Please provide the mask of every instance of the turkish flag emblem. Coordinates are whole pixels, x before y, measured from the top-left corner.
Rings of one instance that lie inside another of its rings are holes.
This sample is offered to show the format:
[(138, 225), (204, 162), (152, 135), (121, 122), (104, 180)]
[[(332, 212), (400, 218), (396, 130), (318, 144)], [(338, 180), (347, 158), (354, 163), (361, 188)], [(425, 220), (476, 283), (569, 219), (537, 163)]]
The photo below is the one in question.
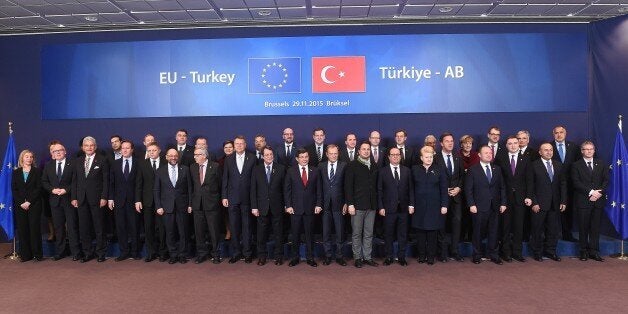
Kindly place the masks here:
[(315, 93), (354, 92), (366, 92), (365, 56), (343, 56), (341, 57), (312, 57), (312, 92)]

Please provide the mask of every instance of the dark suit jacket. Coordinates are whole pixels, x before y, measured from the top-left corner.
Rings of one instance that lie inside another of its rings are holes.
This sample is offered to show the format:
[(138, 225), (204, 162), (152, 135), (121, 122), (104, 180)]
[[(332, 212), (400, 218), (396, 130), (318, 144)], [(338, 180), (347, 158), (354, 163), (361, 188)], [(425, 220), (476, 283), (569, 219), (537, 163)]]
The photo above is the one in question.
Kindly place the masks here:
[(200, 181), (200, 166), (196, 163), (191, 164), (189, 168), (193, 186), (192, 199), (192, 206), (194, 211), (200, 210), (211, 211), (217, 211), (222, 209), (221, 202), (221, 187), (222, 175), (218, 163), (214, 162), (208, 160), (205, 172), (205, 176), (202, 185)]
[[(523, 152), (523, 156), (527, 157), (530, 161), (533, 161), (539, 159), (540, 157), (538, 150), (539, 149), (531, 146), (527, 146), (527, 147), (524, 153)], [(509, 153), (506, 150), (507, 156)], [(508, 158), (510, 157), (506, 156), (506, 158)]]
[[(70, 202), (72, 180), (74, 169), (73, 165), (68, 158), (66, 158), (61, 178), (60, 181), (56, 174), (57, 168), (57, 160), (50, 160), (45, 166), (42, 175), (42, 186), (49, 194), (49, 199), (50, 205), (54, 207), (61, 206), (68, 206)], [(66, 189), (66, 194), (60, 196), (50, 193), (56, 188)]]
[(604, 208), (606, 201), (606, 197), (602, 197), (595, 202), (591, 202), (589, 199), (589, 192), (592, 190), (602, 190), (601, 194), (606, 194), (609, 182), (609, 165), (602, 161), (594, 158), (592, 163), (593, 171), (591, 172), (583, 158), (580, 158), (572, 164), (571, 171), (571, 177), (574, 189), (574, 203), (576, 208)]
[[(401, 164), (409, 168), (411, 170), (412, 166), (417, 165), (419, 161), (419, 152), (414, 150), (413, 148), (405, 144), (404, 149), (404, 154), (402, 154), (402, 157)], [(397, 145), (394, 145), (387, 149), (389, 150), (392, 148), (397, 148)]]
[(256, 166), (253, 170), (251, 182), (250, 198), (251, 200), (251, 209), (257, 209), (260, 211), (260, 215), (264, 216), (268, 215), (269, 210), (272, 214), (278, 215), (282, 213), (285, 207), (284, 196), (284, 186), (286, 167), (280, 164), (273, 162), (271, 169), (270, 183), (268, 183), (266, 176), (266, 167), (264, 163)]
[(389, 165), (378, 170), (379, 174), (378, 173), (377, 183), (378, 209), (384, 209), (388, 212), (397, 212), (398, 208), (403, 211), (407, 211), (409, 206), (415, 206), (414, 187), (410, 169), (402, 165), (398, 166), (399, 181), (395, 180), (394, 176)]
[[(507, 158), (508, 151), (507, 150), (505, 143), (501, 142), (499, 142), (497, 151), (495, 154), (493, 163), (497, 163), (494, 161), (498, 159), (503, 159)], [(490, 147), (489, 143), (487, 142), (485, 143), (484, 143), (480, 146), (478, 146), (478, 148), (482, 146), (483, 145), (487, 145)]]
[(492, 210), (499, 210), (500, 205), (507, 206), (506, 190), (502, 175), (502, 171), (500, 167), (494, 164), (491, 164), (491, 174), (492, 176), (489, 184), (485, 171), (481, 164), (477, 164), (470, 167), (465, 178), (465, 194), (468, 206), (477, 206), (478, 213), (481, 211), (486, 212)]
[(77, 200), (79, 205), (80, 205), (86, 202), (92, 206), (99, 206), (100, 199), (107, 200), (109, 195), (109, 165), (104, 156), (94, 154), (89, 173), (87, 177), (85, 177), (85, 157), (78, 158), (73, 162), (75, 167), (73, 175), (72, 186), (71, 200)]
[(250, 205), (250, 194), (252, 170), (255, 165), (256, 159), (252, 153), (245, 152), (245, 158), (241, 174), (238, 170), (236, 160), (237, 153), (234, 153), (225, 159), (222, 180), (222, 199), (228, 199), (230, 206), (239, 204), (246, 205)]
[(296, 153), (299, 148), (295, 142), (293, 142), (291, 147), (290, 156), (286, 156), (286, 150), (285, 143), (283, 142), (277, 146), (274, 163), (275, 162), (285, 166), (287, 168), (297, 164), (296, 159)]
[(173, 213), (175, 210), (187, 212), (187, 208), (192, 206), (192, 183), (188, 167), (184, 165), (178, 164), (178, 174), (177, 181), (175, 186), (172, 185), (169, 174), (169, 164), (158, 169), (156, 174), (154, 188), (155, 209), (163, 208), (166, 213)]
[(342, 211), (343, 206), (345, 205), (344, 188), (344, 175), (347, 164), (345, 162), (337, 161), (334, 167), (334, 180), (329, 180), (329, 161), (320, 164), (318, 168), (322, 183), (322, 187), (323, 209), (337, 212)]
[[(194, 159), (194, 145), (191, 145), (186, 143), (185, 149), (184, 149), (182, 154), (179, 154), (179, 164), (184, 165), (189, 167), (191, 164), (195, 162)], [(169, 145), (166, 150), (170, 149), (174, 149), (178, 151), (178, 144), (174, 143), (174, 144)]]
[(445, 224), (446, 215), (441, 214), (440, 207), (448, 207), (450, 198), (448, 195), (448, 188), (446, 172), (442, 167), (434, 164), (427, 169), (422, 165), (416, 165), (411, 168), (413, 187), (413, 192), (415, 203), (415, 211), (412, 217), (412, 227), (425, 230), (438, 230), (443, 228)]
[(120, 208), (126, 205), (134, 206), (136, 187), (135, 189), (137, 175), (139, 167), (140, 160), (132, 156), (131, 168), (127, 179), (125, 179), (123, 171), (123, 163), (124, 157), (114, 161), (110, 168), (110, 173), (109, 200), (114, 200), (115, 206), (116, 208)]
[[(309, 161), (308, 166), (318, 167), (319, 163), (316, 149), (317, 147), (315, 143), (311, 143), (311, 144), (306, 146), (305, 148), (308, 152), (309, 157)], [(327, 161), (327, 158), (325, 153), (327, 149), (328, 144), (323, 144), (321, 155), (321, 159), (320, 163), (323, 163)]]
[[(351, 162), (348, 151), (347, 147), (343, 145), (344, 146), (339, 146), (339, 156), (338, 160), (346, 163), (350, 163)], [(354, 160), (358, 158), (358, 147), (356, 146), (353, 153)]]
[[(154, 208), (154, 192), (155, 176), (156, 174), (152, 167), (151, 159), (146, 159), (138, 161), (138, 171), (136, 175), (135, 194), (135, 202), (141, 202), (143, 205), (143, 207), (147, 207)], [(158, 167), (160, 169), (167, 166), (167, 162), (164, 157), (160, 157)]]
[(516, 154), (517, 161), (514, 176), (512, 173), (510, 165), (510, 156), (509, 154), (504, 158), (498, 160), (498, 164), (502, 170), (503, 177), (506, 186), (507, 196), (509, 204), (515, 204), (524, 205), (524, 201), (527, 196), (527, 175), (530, 159), (525, 155)]
[(42, 183), (41, 179), (42, 175), (42, 171), (38, 168), (32, 166), (26, 181), (24, 181), (23, 174), (23, 168), (20, 168), (13, 170), (11, 183), (12, 187), (13, 205), (14, 210), (21, 209), (20, 205), (27, 201), (31, 203), (29, 209), (37, 206), (41, 206), (42, 192)]
[(318, 170), (314, 167), (308, 167), (308, 178), (307, 185), (304, 187), (301, 177), (301, 167), (297, 165), (288, 169), (285, 177), (284, 188), (284, 198), (286, 207), (292, 207), (296, 215), (313, 215), (315, 206), (322, 207), (322, 182), (320, 179)]
[(465, 172), (464, 167), (464, 163), (461, 157), (457, 154), (453, 152), (451, 154), (452, 163), (453, 167), (453, 173), (449, 175), (449, 171), (447, 169), (447, 164), (445, 160), (442, 155), (441, 151), (438, 151), (434, 157), (434, 163), (442, 168), (446, 175), (448, 180), (448, 188), (453, 188), (458, 187), (462, 190), (452, 199), (457, 203), (460, 203), (462, 200), (462, 196), (464, 188), (464, 178)]
[(528, 196), (532, 201), (532, 205), (539, 205), (542, 210), (548, 210), (552, 208), (555, 210), (559, 210), (559, 205), (564, 204), (566, 205), (567, 193), (565, 176), (560, 162), (552, 160), (554, 177), (551, 182), (543, 159), (541, 158), (531, 163), (528, 171), (527, 184), (527, 190)]
[(374, 210), (378, 209), (377, 194), (377, 181), (378, 169), (372, 165), (370, 168), (363, 164), (356, 158), (354, 161), (349, 163), (345, 172), (345, 195), (347, 206), (353, 205), (357, 210)]
[(571, 183), (569, 177), (571, 173), (571, 165), (581, 156), (579, 146), (572, 142), (568, 141), (564, 141), (565, 157), (564, 162), (561, 161), (557, 146), (555, 141), (551, 141), (553, 149), (553, 155), (552, 159), (557, 161), (563, 165), (562, 169), (566, 177), (567, 183), (569, 186)]
[(385, 148), (380, 144), (378, 147), (378, 160), (376, 163), (373, 154), (373, 150), (371, 150), (371, 154), (370, 158), (371, 160), (371, 164), (375, 164), (376, 165), (378, 169), (383, 167), (384, 165), (388, 164), (387, 156), (387, 152)]

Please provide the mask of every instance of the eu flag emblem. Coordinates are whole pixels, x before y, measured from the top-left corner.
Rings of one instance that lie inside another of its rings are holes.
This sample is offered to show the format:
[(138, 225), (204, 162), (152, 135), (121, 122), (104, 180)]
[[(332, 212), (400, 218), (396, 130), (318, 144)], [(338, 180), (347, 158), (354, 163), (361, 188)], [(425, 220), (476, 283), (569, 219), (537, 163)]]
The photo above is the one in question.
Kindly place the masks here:
[(301, 93), (301, 59), (297, 57), (288, 57), (284, 58), (248, 58), (249, 94), (263, 94), (286, 93)]

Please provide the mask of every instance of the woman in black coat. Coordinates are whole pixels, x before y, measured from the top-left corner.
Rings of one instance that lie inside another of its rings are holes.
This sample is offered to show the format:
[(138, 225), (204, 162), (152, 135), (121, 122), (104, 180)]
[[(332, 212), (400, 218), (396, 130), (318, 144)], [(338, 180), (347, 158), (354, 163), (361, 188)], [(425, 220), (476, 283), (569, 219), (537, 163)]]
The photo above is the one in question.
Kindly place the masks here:
[(448, 195), (448, 183), (445, 171), (438, 166), (433, 164), (434, 150), (431, 146), (424, 146), (420, 151), (420, 156), (421, 164), (412, 166), (412, 174), (414, 185), (415, 205), (412, 220), (412, 227), (417, 229), (418, 235), (417, 247), (419, 254), (419, 263), (423, 263), (427, 261), (428, 265), (433, 265), (436, 253), (437, 237), (437, 231), (444, 228), (449, 198)]
[(34, 154), (28, 150), (23, 150), (20, 154), (18, 160), (18, 168), (13, 171), (12, 182), (13, 206), (15, 213), (17, 231), (19, 243), (19, 248), (18, 252), (23, 263), (32, 259), (39, 261), (43, 260), (41, 224), (42, 209), (41, 194), (42, 188), (41, 177), (42, 173), (40, 169), (36, 168)]

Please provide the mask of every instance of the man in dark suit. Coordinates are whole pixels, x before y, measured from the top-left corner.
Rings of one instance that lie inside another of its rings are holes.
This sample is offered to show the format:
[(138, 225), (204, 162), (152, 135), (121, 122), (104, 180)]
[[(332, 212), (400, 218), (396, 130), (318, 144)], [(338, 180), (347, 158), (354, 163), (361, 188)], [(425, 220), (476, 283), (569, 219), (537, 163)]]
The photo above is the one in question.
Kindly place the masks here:
[(609, 168), (608, 164), (594, 157), (595, 153), (595, 145), (590, 141), (586, 141), (581, 144), (581, 149), (582, 157), (573, 163), (571, 169), (571, 178), (573, 182), (574, 190), (574, 206), (577, 212), (579, 227), (580, 260), (585, 261), (589, 258), (599, 261), (605, 261), (599, 254), (599, 229), (601, 216), (606, 202), (605, 194), (609, 183)]
[(263, 163), (263, 150), (267, 145), (265, 135), (261, 134), (257, 134), (254, 139), (254, 144), (255, 150), (254, 152), (256, 160), (256, 165)]
[[(541, 262), (543, 253), (552, 260), (557, 261), (561, 260), (556, 253), (556, 247), (558, 239), (559, 227), (559, 213), (566, 209), (565, 203), (567, 196), (565, 176), (560, 163), (552, 160), (553, 150), (551, 144), (546, 142), (540, 146), (539, 151), (541, 158), (531, 163), (527, 178), (527, 193), (528, 195), (524, 202), (528, 206), (532, 206), (531, 229), (532, 237), (530, 242), (534, 255), (534, 259)], [(543, 233), (545, 237), (543, 244)]]
[[(446, 227), (438, 232), (439, 245), (441, 253), (440, 258), (441, 262), (446, 262), (448, 254), (457, 261), (462, 262), (463, 258), (459, 252), (459, 244), (461, 233), (462, 209), (462, 193), (465, 173), (463, 161), (461, 157), (453, 152), (454, 146), (454, 139), (453, 134), (446, 132), (440, 136), (441, 151), (434, 156), (434, 163), (443, 169), (447, 175), (448, 181), (448, 186), (449, 204), (447, 212), (447, 220)], [(449, 229), (451, 234), (450, 241), (447, 240), (447, 229)], [(450, 245), (448, 249), (448, 242)]]
[(378, 169), (384, 166), (386, 159), (386, 150), (381, 144), (381, 136), (379, 131), (373, 130), (369, 136), (369, 142), (371, 146), (371, 164), (375, 165)]
[(521, 130), (517, 132), (516, 137), (518, 141), (519, 150), (519, 154), (526, 157), (531, 161), (537, 160), (540, 156), (537, 149), (529, 146), (530, 140), (530, 132), (526, 130)]
[(300, 148), (297, 152), (297, 165), (288, 169), (285, 177), (284, 188), (284, 197), (286, 208), (286, 212), (291, 215), (291, 226), (293, 238), (292, 245), (292, 258), (289, 264), (290, 267), (295, 266), (300, 262), (299, 253), (299, 237), (302, 227), (304, 232), (306, 245), (306, 260), (307, 264), (313, 267), (317, 267), (317, 264), (313, 258), (313, 242), (312, 223), (313, 215), (318, 214), (322, 211), (322, 184), (319, 173), (315, 167), (308, 167), (309, 157), (307, 150)]
[(485, 145), (489, 146), (491, 149), (493, 154), (493, 158), (490, 162), (495, 162), (495, 159), (505, 158), (506, 152), (507, 151), (500, 142), (501, 131), (498, 126), (493, 126), (489, 127), (487, 135), (488, 141)]
[[(115, 135), (110, 136), (110, 141), (111, 149), (106, 151), (106, 159), (109, 165), (110, 171), (115, 161), (122, 158), (121, 148), (122, 138), (120, 135), (115, 134)], [(117, 241), (117, 233), (116, 222), (117, 218), (112, 210), (104, 210), (104, 228), (107, 239), (111, 239), (112, 243)]]
[(323, 243), (325, 254), (324, 265), (330, 265), (332, 258), (332, 242), (331, 235), (333, 230), (335, 237), (335, 262), (343, 267), (347, 264), (342, 255), (342, 247), (343, 243), (342, 238), (344, 234), (344, 221), (343, 217), (347, 212), (347, 207), (344, 196), (344, 174), (346, 166), (345, 162), (338, 161), (338, 146), (334, 144), (330, 144), (326, 150), (326, 161), (319, 164), (319, 172), (322, 183), (323, 233)]
[(285, 128), (282, 133), (283, 143), (280, 145), (278, 147), (275, 154), (275, 162), (276, 162), (288, 168), (296, 164), (296, 151), (298, 148), (294, 140), (294, 131), (290, 128)]
[(148, 149), (149, 144), (156, 142), (156, 141), (155, 137), (151, 134), (149, 133), (144, 136), (144, 138), (142, 144), (145, 146), (140, 150), (136, 150), (136, 155), (140, 160), (149, 158)]
[(553, 150), (552, 158), (562, 164), (562, 171), (565, 177), (567, 184), (567, 198), (564, 204), (567, 206), (566, 210), (560, 213), (560, 229), (562, 234), (561, 238), (566, 241), (574, 242), (577, 241), (572, 235), (573, 217), (572, 195), (574, 195), (573, 181), (570, 177), (571, 173), (571, 165), (580, 157), (578, 145), (572, 142), (566, 140), (567, 132), (565, 126), (559, 125), (552, 130), (554, 140), (551, 142)]
[(175, 145), (170, 146), (167, 148), (173, 148), (177, 151), (179, 155), (179, 159), (178, 163), (187, 167), (195, 161), (193, 157), (194, 153), (194, 147), (188, 144), (187, 143), (188, 137), (188, 133), (186, 129), (178, 129), (175, 136), (176, 141)]
[(378, 207), (377, 198), (377, 181), (378, 169), (370, 164), (370, 146), (369, 142), (364, 142), (360, 144), (358, 151), (358, 158), (348, 164), (345, 174), (345, 196), (349, 214), (351, 215), (352, 237), (352, 248), (354, 260), (354, 266), (360, 268), (365, 264), (375, 267), (379, 265), (372, 259), (372, 245), (374, 221)]
[(508, 152), (507, 158), (501, 159), (498, 164), (501, 168), (506, 187), (507, 203), (508, 210), (501, 215), (501, 253), (502, 257), (505, 261), (510, 262), (514, 259), (520, 262), (525, 262), (522, 252), (522, 247), (524, 224), (527, 208), (524, 203), (527, 193), (526, 177), (530, 160), (529, 155), (523, 154), (519, 154), (520, 149), (518, 136), (511, 136), (507, 138), (506, 145)]
[(377, 190), (379, 214), (384, 217), (385, 225), (385, 238), (386, 258), (384, 262), (385, 266), (391, 265), (394, 261), (393, 256), (393, 250), (394, 232), (396, 227), (397, 232), (398, 252), (397, 256), (399, 264), (403, 266), (407, 266), (406, 255), (408, 220), (409, 213), (413, 211), (414, 207), (414, 187), (410, 169), (400, 164), (401, 156), (399, 149), (395, 148), (391, 148), (388, 152), (389, 166), (384, 168), (380, 168), (377, 180)]
[(222, 202), (223, 206), (228, 208), (231, 234), (231, 242), (232, 256), (228, 263), (236, 263), (240, 258), (244, 257), (246, 263), (251, 263), (253, 258), (251, 244), (251, 219), (250, 194), (252, 170), (255, 165), (255, 157), (253, 154), (246, 152), (246, 142), (244, 137), (239, 135), (234, 140), (235, 153), (225, 158), (222, 182)]
[[(109, 183), (109, 167), (108, 163), (104, 157), (95, 153), (97, 148), (96, 141), (93, 137), (88, 136), (83, 139), (82, 149), (86, 157), (78, 158), (74, 164), (74, 170), (72, 182), (71, 205), (78, 209), (79, 227), (80, 238), (84, 257), (80, 261), (86, 262), (92, 259), (97, 255), (97, 262), (104, 262), (106, 259), (107, 246), (106, 237), (104, 231), (104, 208), (107, 204)], [(92, 248), (92, 234), (96, 235), (96, 247)]]
[[(168, 163), (165, 167), (160, 167), (157, 171), (155, 179), (154, 192), (154, 198), (157, 214), (163, 216), (167, 235), (167, 242), (170, 258), (168, 264), (175, 264), (177, 261), (183, 264), (187, 263), (188, 221), (188, 216), (192, 211), (192, 184), (188, 167), (184, 165), (178, 164), (179, 155), (176, 149), (172, 148), (167, 151), (166, 156)], [(174, 232), (178, 232), (178, 246), (176, 241), (177, 237)]]
[(138, 162), (138, 171), (136, 175), (135, 206), (138, 213), (143, 211), (146, 249), (146, 253), (145, 262), (150, 262), (154, 260), (158, 257), (161, 262), (165, 262), (169, 257), (166, 242), (166, 231), (163, 215), (157, 215), (154, 198), (154, 189), (156, 173), (158, 169), (167, 167), (167, 161), (161, 157), (161, 151), (159, 146), (155, 141), (147, 144), (148, 159), (145, 159)]
[(110, 167), (114, 162), (122, 157), (121, 147), (122, 139), (120, 135), (112, 135), (110, 138), (111, 150), (107, 152), (107, 162), (108, 160)]
[(404, 129), (400, 129), (395, 131), (395, 146), (391, 146), (399, 149), (401, 154), (401, 164), (411, 169), (412, 166), (418, 163), (418, 155), (411, 147), (407, 145), (407, 133)]
[(273, 150), (270, 146), (266, 146), (263, 150), (263, 162), (255, 167), (253, 170), (251, 181), (251, 210), (253, 215), (257, 217), (257, 246), (259, 261), (256, 263), (261, 266), (266, 265), (267, 255), (267, 242), (269, 235), (269, 228), (271, 224), (274, 240), (274, 253), (275, 265), (282, 265), (284, 249), (283, 242), (283, 218), (285, 207), (283, 191), (284, 187), (285, 168), (284, 166), (274, 162), (274, 154)]
[(478, 264), (481, 262), (481, 244), (482, 239), (481, 235), (486, 232), (488, 236), (487, 251), (492, 262), (499, 265), (503, 264), (498, 252), (498, 215), (506, 210), (506, 190), (500, 167), (491, 163), (492, 157), (492, 149), (486, 145), (482, 145), (479, 151), (480, 163), (469, 168), (465, 178), (465, 182), (464, 187), (466, 199), (471, 213), (473, 224), (473, 263)]
[(319, 163), (323, 163), (327, 161), (326, 153), (328, 145), (324, 143), (325, 141), (325, 130), (321, 127), (313, 129), (313, 140), (314, 142), (310, 144), (305, 147), (308, 152), (308, 155), (312, 157), (309, 160), (309, 165), (313, 167), (318, 167)]
[(133, 144), (129, 141), (123, 140), (121, 144), (121, 158), (114, 161), (110, 168), (110, 180), (108, 208), (114, 212), (120, 254), (115, 260), (122, 261), (129, 258), (140, 259), (138, 213), (135, 207), (135, 189), (139, 160), (133, 156)]
[(53, 260), (59, 260), (68, 255), (66, 241), (66, 229), (69, 245), (69, 252), (72, 256), (74, 261), (79, 260), (82, 256), (79, 244), (78, 223), (77, 208), (70, 206), (70, 193), (73, 175), (75, 166), (66, 157), (65, 147), (60, 143), (56, 143), (49, 146), (52, 159), (44, 168), (42, 176), (42, 186), (49, 194), (49, 200), (55, 232), (55, 253)]
[[(221, 174), (218, 163), (208, 160), (209, 154), (206, 149), (196, 148), (194, 154), (194, 158), (196, 162), (190, 166), (190, 173), (192, 180), (193, 187), (192, 192), (192, 204), (197, 257), (194, 263), (199, 264), (211, 257), (214, 264), (221, 263), (220, 253), (218, 249), (220, 229), (221, 205)], [(211, 243), (211, 252), (206, 242), (207, 234)]]
[(348, 163), (356, 159), (357, 157), (357, 151), (356, 147), (357, 143), (357, 138), (355, 134), (353, 133), (348, 133), (345, 137), (345, 147), (339, 150), (339, 160), (343, 162)]

